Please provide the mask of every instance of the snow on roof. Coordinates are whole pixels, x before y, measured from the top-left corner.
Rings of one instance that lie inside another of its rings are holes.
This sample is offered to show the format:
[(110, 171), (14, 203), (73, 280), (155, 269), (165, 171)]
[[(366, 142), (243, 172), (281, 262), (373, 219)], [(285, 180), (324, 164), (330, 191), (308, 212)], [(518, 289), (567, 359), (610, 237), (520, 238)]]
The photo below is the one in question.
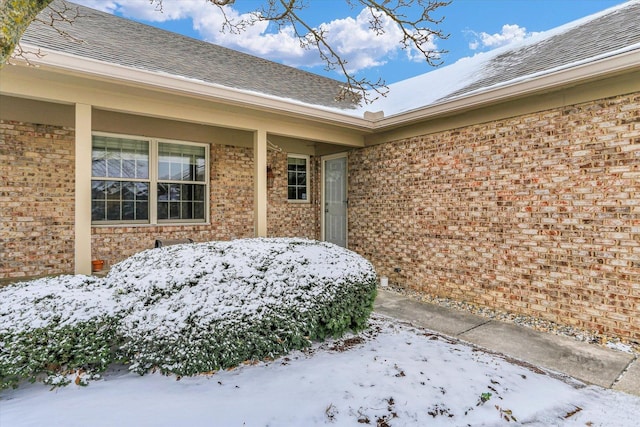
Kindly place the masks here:
[[(39, 47), (92, 60), (101, 61), (168, 76), (175, 79), (199, 82), (208, 86), (229, 88), (237, 92), (361, 118), (366, 111), (382, 111), (387, 117), (443, 103), (521, 81), (528, 80), (640, 48), (640, 0), (630, 0), (619, 5), (498, 49), (463, 58), (452, 64), (412, 78), (389, 85), (389, 94), (359, 108), (348, 102), (338, 102), (334, 99), (341, 82), (273, 62), (104, 13), (81, 7), (84, 16), (68, 30), (73, 36), (84, 41), (79, 43), (65, 39), (46, 25), (32, 25), (25, 34), (23, 42)], [(185, 61), (185, 52), (190, 60)]]
[(366, 111), (383, 111), (386, 117), (455, 99), (470, 94), (547, 74), (600, 59), (627, 51), (640, 49), (640, 0), (633, 0), (528, 38), (497, 49), (461, 59), (451, 65), (405, 80), (389, 85), (389, 96), (377, 100), (372, 104), (362, 107), (360, 113)]

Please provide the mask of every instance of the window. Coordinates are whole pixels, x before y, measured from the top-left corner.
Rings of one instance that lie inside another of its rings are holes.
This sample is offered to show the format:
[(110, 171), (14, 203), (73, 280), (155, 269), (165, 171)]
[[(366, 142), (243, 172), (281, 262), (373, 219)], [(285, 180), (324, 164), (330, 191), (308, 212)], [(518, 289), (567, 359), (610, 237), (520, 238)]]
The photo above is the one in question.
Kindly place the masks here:
[(205, 178), (206, 155), (204, 146), (192, 146), (169, 143), (158, 143), (158, 153), (157, 214), (158, 220), (205, 220), (205, 195), (206, 191)]
[(308, 169), (309, 161), (309, 156), (301, 155), (288, 155), (288, 200), (293, 201), (308, 201), (309, 173)]
[(122, 223), (205, 222), (207, 217), (208, 194), (207, 185), (208, 146), (199, 144), (191, 144), (130, 137), (123, 137), (98, 134), (93, 136), (92, 159), (92, 222), (97, 224)]

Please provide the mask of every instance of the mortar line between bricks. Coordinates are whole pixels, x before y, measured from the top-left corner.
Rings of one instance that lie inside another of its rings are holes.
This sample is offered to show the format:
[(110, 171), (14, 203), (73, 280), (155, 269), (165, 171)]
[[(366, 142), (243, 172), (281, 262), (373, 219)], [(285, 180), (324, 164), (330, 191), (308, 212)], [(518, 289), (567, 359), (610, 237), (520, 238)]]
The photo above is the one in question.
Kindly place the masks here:
[(466, 333), (478, 328), (491, 322), (493, 320), (487, 320), (483, 322), (465, 330), (457, 334), (456, 336), (460, 336)]

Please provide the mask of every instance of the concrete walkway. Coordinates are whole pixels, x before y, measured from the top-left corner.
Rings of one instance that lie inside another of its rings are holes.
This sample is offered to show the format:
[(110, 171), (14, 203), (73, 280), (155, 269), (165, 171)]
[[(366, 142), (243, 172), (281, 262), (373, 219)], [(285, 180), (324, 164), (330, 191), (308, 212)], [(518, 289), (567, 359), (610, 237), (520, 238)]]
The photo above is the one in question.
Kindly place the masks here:
[(537, 331), (510, 323), (492, 320), (461, 311), (413, 300), (393, 292), (379, 288), (375, 306), (376, 312), (453, 337), (543, 368), (570, 376), (584, 382), (640, 396), (640, 361), (634, 355), (575, 340), (571, 338)]

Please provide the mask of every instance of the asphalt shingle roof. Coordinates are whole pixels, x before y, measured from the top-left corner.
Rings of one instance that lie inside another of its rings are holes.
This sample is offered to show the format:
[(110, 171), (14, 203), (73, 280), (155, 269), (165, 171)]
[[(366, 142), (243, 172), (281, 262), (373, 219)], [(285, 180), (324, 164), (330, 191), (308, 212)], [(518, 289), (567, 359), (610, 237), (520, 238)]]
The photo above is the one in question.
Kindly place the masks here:
[(637, 2), (575, 27), (530, 45), (509, 50), (495, 57), (485, 66), (481, 77), (464, 87), (445, 96), (441, 100), (455, 97), (476, 90), (585, 60), (635, 44), (640, 43), (640, 2)]
[(51, 50), (148, 71), (159, 72), (247, 91), (252, 91), (311, 104), (337, 108), (352, 108), (356, 106), (345, 101), (339, 102), (334, 99), (340, 90), (342, 82), (206, 42), (198, 40), (71, 3), (66, 3), (79, 9), (80, 15), (72, 24), (58, 23), (58, 27), (82, 42), (63, 37), (52, 28), (35, 21), (24, 34), (22, 42)]
[(634, 49), (640, 49), (640, 0), (631, 0), (623, 5), (541, 34), (528, 41), (467, 58), (425, 74), (390, 85), (391, 92), (388, 96), (360, 109), (346, 101), (339, 102), (334, 99), (342, 84), (338, 81), (199, 40), (194, 39), (98, 11), (78, 6), (82, 17), (75, 20), (72, 26), (62, 28), (71, 35), (84, 42), (80, 43), (63, 38), (51, 27), (37, 23), (32, 24), (23, 37), (23, 42), (43, 48), (129, 67), (172, 75), (321, 106), (338, 108), (353, 114), (360, 114), (365, 110), (384, 110), (386, 116), (447, 101), (478, 91), (543, 74), (560, 67), (571, 67), (635, 45)]

